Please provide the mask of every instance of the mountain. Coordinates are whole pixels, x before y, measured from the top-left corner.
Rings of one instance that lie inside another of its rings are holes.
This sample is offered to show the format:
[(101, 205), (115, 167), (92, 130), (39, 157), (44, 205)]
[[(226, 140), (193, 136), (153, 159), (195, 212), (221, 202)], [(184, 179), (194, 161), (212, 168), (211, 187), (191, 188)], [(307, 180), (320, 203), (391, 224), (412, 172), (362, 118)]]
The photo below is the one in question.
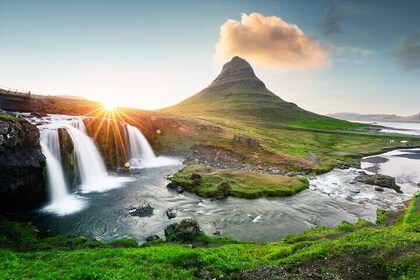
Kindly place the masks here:
[(343, 112), (339, 113), (331, 114), (329, 116), (331, 117), (340, 119), (345, 120), (362, 121), (393, 122), (420, 122), (420, 113), (414, 115), (408, 116), (400, 116), (393, 114), (362, 114), (354, 113)]
[(272, 121), (316, 120), (325, 120), (330, 118), (307, 111), (299, 107), (295, 104), (283, 100), (266, 88), (265, 84), (256, 76), (252, 67), (246, 60), (236, 56), (229, 62), (224, 65), (222, 71), (210, 85), (196, 94), (174, 106), (163, 109), (163, 112), (173, 113), (182, 115), (205, 116), (226, 116), (238, 118), (254, 118)]

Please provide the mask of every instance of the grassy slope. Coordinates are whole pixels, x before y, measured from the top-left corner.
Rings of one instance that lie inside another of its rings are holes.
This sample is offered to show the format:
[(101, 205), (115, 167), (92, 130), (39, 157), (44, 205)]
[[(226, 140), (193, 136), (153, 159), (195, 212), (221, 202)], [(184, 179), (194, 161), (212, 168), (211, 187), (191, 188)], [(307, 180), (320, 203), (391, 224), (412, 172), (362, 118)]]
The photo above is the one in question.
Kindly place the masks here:
[[(164, 243), (138, 248), (115, 248), (137, 246), (127, 241), (112, 245), (102, 245), (98, 242), (93, 242), (96, 246), (79, 240), (61, 242), (40, 240), (30, 225), (10, 223), (5, 227), (2, 221), (0, 235), (0, 279), (197, 279), (206, 275), (212, 278), (223, 276), (227, 279), (232, 279), (245, 272), (241, 277), (246, 277), (248, 272), (250, 279), (269, 279), (271, 271), (283, 271), (289, 277), (297, 276), (302, 271), (310, 269), (322, 275), (336, 276), (340, 279), (417, 279), (420, 272), (420, 201), (413, 198), (410, 206), (404, 215), (399, 217), (393, 226), (377, 226), (361, 220), (355, 225), (344, 222), (337, 228), (318, 227), (301, 234), (288, 236), (282, 241), (264, 244), (220, 244), (215, 247), (209, 246), (193, 248), (189, 245)], [(21, 247), (26, 244), (33, 244), (33, 251), (23, 248), (21, 250), (5, 248), (17, 246)], [(36, 248), (37, 243), (43, 244), (50, 243), (48, 249)]]
[[(324, 122), (299, 123), (300, 127), (294, 126), (268, 122), (262, 122), (224, 118), (204, 117), (190, 121), (209, 127), (218, 128), (197, 130), (189, 127), (179, 128), (166, 128), (163, 134), (157, 139), (156, 147), (159, 152), (174, 152), (184, 154), (188, 154), (199, 145), (205, 145), (218, 147), (229, 150), (236, 154), (241, 155), (240, 160), (254, 164), (259, 164), (265, 166), (275, 166), (281, 169), (294, 170), (312, 170), (316, 172), (325, 172), (338, 165), (349, 163), (357, 163), (360, 158), (364, 156), (382, 152), (402, 146), (400, 140), (409, 140), (411, 145), (420, 145), (420, 139), (416, 137), (388, 135), (368, 132), (365, 125), (351, 124), (343, 127), (342, 121), (330, 121), (328, 129), (323, 128)], [(239, 144), (233, 140), (235, 135), (238, 136), (257, 139), (260, 143), (260, 147), (250, 147)], [(316, 155), (312, 161), (308, 160), (312, 154)], [(304, 127), (313, 125), (318, 128)], [(256, 152), (258, 159), (253, 156)], [(395, 140), (392, 144), (389, 140)]]
[[(309, 184), (307, 180), (303, 178), (291, 177), (276, 175), (270, 175), (253, 172), (225, 170), (216, 169), (200, 165), (189, 165), (176, 174), (172, 180), (175, 183), (184, 187), (187, 191), (195, 193), (203, 197), (214, 197), (217, 195), (218, 187), (221, 182), (227, 182), (231, 188), (230, 195), (243, 198), (256, 198), (266, 196), (287, 196), (295, 194), (307, 188)], [(193, 173), (201, 175), (201, 183), (196, 186), (191, 178)]]

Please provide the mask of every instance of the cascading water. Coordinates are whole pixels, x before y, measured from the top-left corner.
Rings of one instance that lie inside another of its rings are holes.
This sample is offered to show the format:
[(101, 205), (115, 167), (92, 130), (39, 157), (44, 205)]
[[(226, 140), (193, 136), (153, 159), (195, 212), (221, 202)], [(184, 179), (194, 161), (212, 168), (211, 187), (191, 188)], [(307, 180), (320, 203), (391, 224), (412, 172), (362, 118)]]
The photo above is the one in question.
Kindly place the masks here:
[(42, 151), (46, 158), (47, 166), (47, 175), (49, 188), (50, 198), (51, 199), (50, 204), (43, 209), (44, 212), (51, 212), (60, 215), (65, 215), (73, 213), (83, 208), (84, 203), (80, 198), (69, 194), (65, 181), (64, 173), (61, 164), (60, 146), (58, 132), (58, 127), (54, 126), (51, 127), (45, 126), (41, 131), (41, 145)]
[(54, 116), (48, 123), (40, 125), (42, 151), (46, 157), (47, 163), (47, 169), (48, 183), (51, 202), (41, 211), (52, 213), (59, 215), (67, 215), (81, 210), (85, 204), (81, 197), (74, 194), (70, 194), (66, 181), (62, 166), (62, 162), (60, 146), (59, 129), (66, 130), (73, 143), (75, 156), (75, 167), (81, 180), (81, 184), (78, 189), (82, 192), (100, 192), (119, 187), (125, 182), (131, 181), (131, 178), (123, 177), (114, 177), (108, 175), (104, 162), (92, 138), (88, 136), (82, 118), (73, 118), (69, 119), (63, 116)]
[(82, 184), (81, 189), (85, 192), (92, 191), (96, 191), (100, 190), (100, 185), (106, 182), (103, 181), (109, 178), (105, 165), (99, 152), (92, 139), (85, 134), (82, 129), (74, 127), (73, 125), (63, 124), (71, 138), (73, 142), (76, 159), (76, 166), (81, 179)]
[(175, 159), (161, 156), (157, 158), (154, 153), (152, 148), (147, 140), (138, 128), (127, 124), (127, 131), (129, 146), (129, 161), (131, 168), (148, 168), (166, 166), (172, 165), (176, 165), (180, 164), (180, 161)]
[(133, 126), (127, 124), (127, 132), (129, 140), (130, 162), (131, 166), (136, 167), (145, 166), (155, 161), (156, 157), (150, 145), (147, 140), (144, 136), (140, 131), (140, 130)]

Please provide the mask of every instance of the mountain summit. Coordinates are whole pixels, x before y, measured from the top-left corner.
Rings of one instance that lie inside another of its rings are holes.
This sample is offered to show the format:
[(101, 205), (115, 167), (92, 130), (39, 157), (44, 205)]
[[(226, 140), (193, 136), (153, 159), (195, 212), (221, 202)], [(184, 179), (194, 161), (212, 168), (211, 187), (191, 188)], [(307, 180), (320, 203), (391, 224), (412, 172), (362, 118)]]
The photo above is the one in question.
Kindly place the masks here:
[(266, 88), (265, 84), (256, 76), (252, 67), (245, 59), (235, 56), (232, 60), (224, 65), (221, 72), (211, 84), (207, 87), (191, 97), (186, 99), (178, 104), (161, 110), (170, 113), (194, 116), (218, 116), (240, 118), (250, 118), (275, 121), (309, 120), (326, 119), (330, 118), (301, 109), (295, 103), (286, 102)]
[(239, 57), (235, 56), (232, 60), (224, 65), (221, 72), (211, 84), (207, 89), (211, 88), (227, 86), (231, 86), (235, 83), (240, 83), (255, 87), (258, 86), (265, 88), (265, 86), (263, 82), (257, 78), (252, 67), (246, 60)]

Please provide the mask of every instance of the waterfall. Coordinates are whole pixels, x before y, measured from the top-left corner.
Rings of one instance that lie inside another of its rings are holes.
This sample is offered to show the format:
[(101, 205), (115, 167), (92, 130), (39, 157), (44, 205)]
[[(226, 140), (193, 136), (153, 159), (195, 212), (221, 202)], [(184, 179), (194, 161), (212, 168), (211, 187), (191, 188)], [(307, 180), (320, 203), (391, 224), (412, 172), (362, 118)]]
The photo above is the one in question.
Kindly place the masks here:
[(98, 190), (98, 184), (101, 184), (108, 176), (105, 165), (101, 156), (99, 152), (92, 139), (84, 133), (82, 129), (78, 129), (72, 125), (63, 124), (70, 136), (73, 142), (76, 159), (76, 165), (78, 173), (80, 176), (82, 184), (82, 191), (87, 191)]
[(52, 203), (56, 203), (63, 200), (69, 195), (65, 181), (64, 174), (61, 164), (60, 148), (59, 143), (58, 131), (56, 130), (43, 130), (41, 137), (41, 145), (42, 151), (46, 158), (47, 166), (47, 171), (48, 183), (51, 187), (49, 189)]
[(137, 168), (141, 166), (146, 166), (156, 160), (156, 157), (150, 145), (147, 140), (144, 136), (140, 131), (140, 130), (133, 126), (127, 124), (128, 139), (129, 139), (130, 163), (132, 167), (136, 167)]
[(83, 208), (84, 204), (78, 197), (69, 194), (65, 181), (64, 173), (61, 164), (60, 146), (58, 132), (58, 127), (54, 126), (51, 127), (45, 126), (41, 131), (41, 145), (42, 151), (46, 158), (47, 168), (47, 179), (49, 188), (50, 200), (50, 204), (43, 208), (42, 211), (47, 212), (54, 213), (58, 215), (67, 215), (78, 211)]
[(124, 183), (132, 180), (131, 178), (123, 177), (115, 177), (109, 176), (105, 165), (100, 153), (93, 140), (87, 135), (85, 126), (81, 117), (77, 119), (63, 116), (56, 116), (47, 123), (40, 124), (42, 153), (46, 156), (47, 166), (48, 187), (50, 194), (50, 203), (41, 210), (44, 212), (53, 213), (57, 215), (67, 215), (81, 210), (85, 205), (85, 201), (79, 196), (74, 194), (70, 194), (66, 181), (62, 166), (62, 160), (68, 160), (62, 159), (60, 146), (59, 129), (63, 129), (67, 132), (71, 139), (74, 147), (75, 159), (75, 168), (81, 180), (81, 185), (77, 188), (82, 192), (100, 192), (119, 187)]
[(80, 130), (85, 134), (87, 135), (87, 132), (86, 127), (82, 119), (80, 118), (76, 118), (78, 119), (74, 119), (70, 120), (70, 124), (76, 128)]
[(127, 124), (127, 132), (129, 147), (129, 161), (131, 168), (149, 168), (165, 166), (178, 165), (182, 163), (177, 159), (162, 156), (156, 157), (154, 152), (151, 146), (139, 129), (131, 125)]

